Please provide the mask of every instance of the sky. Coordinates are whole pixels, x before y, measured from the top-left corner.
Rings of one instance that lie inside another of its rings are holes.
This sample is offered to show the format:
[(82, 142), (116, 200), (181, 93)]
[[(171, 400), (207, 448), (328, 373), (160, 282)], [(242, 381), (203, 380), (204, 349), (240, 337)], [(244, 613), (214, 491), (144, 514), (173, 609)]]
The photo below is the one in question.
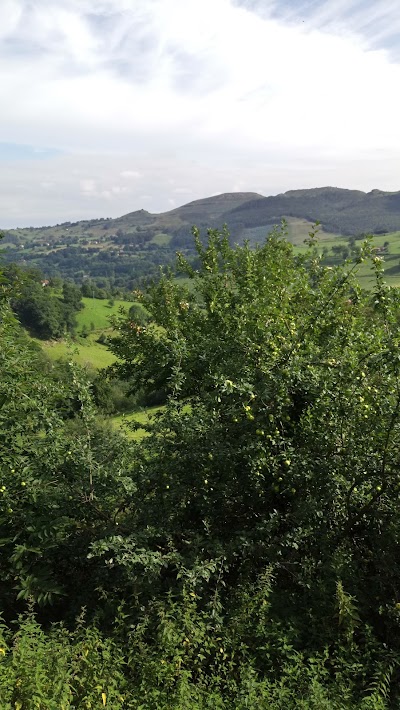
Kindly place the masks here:
[(55, 0), (0, 0), (0, 227), (34, 226), (101, 217), (115, 217), (141, 208), (160, 213), (190, 201), (223, 192), (245, 191), (271, 195), (288, 190), (329, 185), (360, 190), (400, 190), (400, 2), (396, 0)]

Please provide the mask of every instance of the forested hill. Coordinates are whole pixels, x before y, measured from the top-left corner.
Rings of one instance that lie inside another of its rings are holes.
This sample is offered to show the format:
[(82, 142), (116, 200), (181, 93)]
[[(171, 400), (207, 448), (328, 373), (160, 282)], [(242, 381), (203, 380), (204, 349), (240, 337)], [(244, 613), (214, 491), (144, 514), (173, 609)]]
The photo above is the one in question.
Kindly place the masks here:
[(318, 219), (327, 231), (350, 235), (362, 232), (386, 232), (398, 230), (400, 226), (400, 192), (384, 192), (376, 189), (368, 193), (329, 187), (306, 190), (293, 190), (280, 195), (251, 201), (241, 205), (224, 215), (232, 226), (241, 225), (245, 228), (274, 223), (284, 216), (301, 217), (312, 221)]
[(264, 197), (256, 193), (228, 193), (197, 200), (165, 213), (153, 214), (141, 209), (115, 219), (99, 218), (44, 227), (8, 230), (3, 241), (6, 260), (40, 268), (45, 275), (73, 279), (80, 283), (86, 278), (93, 278), (101, 286), (121, 286), (132, 288), (143, 278), (157, 272), (160, 264), (173, 263), (177, 249), (188, 254), (193, 250), (192, 225), (196, 224), (203, 232), (210, 227), (221, 227), (226, 222), (234, 242), (249, 240), (250, 244), (262, 241), (273, 226), (285, 218), (294, 221), (303, 220), (303, 225), (295, 224), (289, 238), (299, 245), (309, 229), (309, 223), (319, 219), (323, 230), (334, 235), (356, 235), (367, 232), (382, 233), (400, 230), (400, 192), (391, 193), (375, 190), (368, 193), (331, 187), (290, 191), (276, 196)]

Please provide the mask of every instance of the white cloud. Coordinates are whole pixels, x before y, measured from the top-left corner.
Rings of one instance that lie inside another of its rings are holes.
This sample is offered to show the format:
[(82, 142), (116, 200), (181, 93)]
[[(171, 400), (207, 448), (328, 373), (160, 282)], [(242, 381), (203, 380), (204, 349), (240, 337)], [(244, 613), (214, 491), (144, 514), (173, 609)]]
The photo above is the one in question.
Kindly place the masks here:
[(364, 48), (379, 47), (389, 49), (390, 53), (400, 58), (399, 36), (400, 32), (400, 12), (397, 0), (338, 0), (319, 0), (312, 2), (308, 0), (295, 0), (287, 2), (280, 0), (233, 0), (235, 5), (256, 13), (263, 18), (275, 17), (286, 23), (297, 26), (301, 23), (306, 31), (314, 29), (326, 33), (352, 38), (358, 41), (362, 40)]
[(141, 175), (138, 171), (132, 170), (123, 170), (125, 171), (121, 171), (120, 176), (127, 179), (132, 178), (137, 179), (141, 177)]
[(17, 29), (22, 16), (23, 9), (21, 5), (13, 0), (2, 0), (0, 7), (0, 38), (6, 38), (14, 33)]
[[(362, 3), (351, 0), (323, 0), (316, 3), (286, 3), (258, 0), (127, 0), (3, 0), (0, 9), (0, 94), (2, 101), (0, 132), (3, 141), (57, 149), (67, 153), (26, 167), (24, 175), (11, 164), (3, 163), (0, 184), (9, 197), (0, 200), (0, 222), (59, 221), (73, 209), (75, 217), (102, 212), (102, 199), (113, 215), (139, 208), (141, 196), (150, 195), (151, 210), (166, 209), (172, 194), (193, 198), (233, 188), (273, 192), (331, 182), (347, 187), (399, 189), (397, 160), (400, 154), (400, 133), (398, 129), (400, 70), (393, 53), (393, 38), (400, 29), (400, 7), (395, 0)], [(44, 183), (53, 184), (50, 197)]]
[(89, 196), (94, 195), (96, 195), (96, 182), (92, 179), (81, 179), (79, 185), (80, 183), (80, 187), (82, 194)]

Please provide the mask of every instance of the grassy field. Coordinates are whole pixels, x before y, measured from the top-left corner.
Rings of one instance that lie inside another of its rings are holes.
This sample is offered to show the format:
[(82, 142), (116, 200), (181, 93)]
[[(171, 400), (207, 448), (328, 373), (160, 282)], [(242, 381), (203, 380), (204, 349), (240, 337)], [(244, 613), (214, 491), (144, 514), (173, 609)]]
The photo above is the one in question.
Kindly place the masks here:
[(163, 406), (158, 406), (156, 407), (151, 407), (135, 412), (120, 415), (116, 415), (110, 418), (114, 428), (118, 429), (124, 433), (130, 440), (139, 440), (146, 435), (146, 431), (143, 429), (133, 430), (129, 428), (130, 422), (135, 422), (141, 424), (147, 424), (155, 414), (163, 410)]
[[(304, 248), (304, 240), (308, 238), (314, 224), (306, 219), (291, 217), (285, 217), (288, 241), (297, 247)], [(262, 226), (244, 229), (243, 239), (248, 240), (252, 243), (256, 243), (263, 244), (268, 235), (273, 228), (273, 225), (268, 226)], [(324, 245), (328, 243), (331, 245), (336, 244), (342, 239), (340, 235), (326, 232), (320, 229), (319, 238)], [(345, 241), (348, 239), (343, 237)]]
[[(384, 260), (385, 280), (389, 286), (400, 287), (400, 231), (396, 232), (373, 236), (373, 246), (382, 248), (385, 242), (389, 242), (389, 248), (388, 253), (383, 256)], [(348, 246), (349, 240), (349, 236), (332, 235), (322, 232), (318, 235), (320, 249), (327, 248), (332, 256), (331, 250), (333, 246), (341, 245)], [(370, 288), (374, 280), (371, 265), (369, 262), (359, 265), (358, 272), (358, 276), (361, 286), (365, 288)], [(297, 253), (304, 252), (308, 247), (299, 241), (293, 241)], [(340, 263), (341, 259), (337, 258), (335, 263)]]
[[(290, 217), (286, 218), (287, 224), (288, 240), (296, 246), (304, 245), (304, 240), (309, 238), (309, 234), (312, 229), (313, 225), (312, 223), (304, 219)], [(329, 249), (334, 244), (340, 243), (342, 238), (336, 234), (330, 233), (320, 230), (319, 234), (319, 238), (323, 246), (328, 246)], [(346, 242), (348, 238), (343, 238)]]
[(95, 369), (100, 369), (108, 366), (115, 362), (115, 357), (105, 346), (96, 342), (97, 334), (91, 333), (88, 337), (79, 341), (69, 341), (65, 340), (55, 341), (47, 341), (35, 340), (42, 348), (48, 357), (54, 360), (63, 359), (72, 360), (83, 366), (88, 366)]
[(151, 240), (151, 243), (156, 244), (159, 246), (165, 246), (169, 244), (171, 242), (172, 236), (164, 233), (158, 233), (160, 234), (156, 234)]
[(84, 326), (90, 332), (86, 338), (79, 337), (75, 340), (63, 340), (49, 341), (35, 340), (52, 360), (62, 359), (71, 359), (81, 365), (97, 369), (107, 367), (113, 363), (116, 359), (112, 353), (108, 351), (107, 347), (97, 342), (100, 333), (105, 332), (111, 333), (110, 317), (118, 314), (122, 311), (128, 311), (133, 302), (116, 300), (111, 307), (107, 299), (101, 299), (83, 298), (84, 308), (77, 315), (77, 328), (78, 336)]
[(78, 330), (85, 326), (90, 330), (93, 323), (94, 331), (98, 331), (110, 329), (110, 317), (118, 314), (121, 310), (128, 311), (133, 302), (115, 300), (114, 305), (110, 306), (109, 301), (105, 299), (87, 298), (83, 298), (84, 307), (77, 315)]
[[(384, 256), (385, 279), (388, 285), (395, 287), (400, 287), (400, 231), (373, 236), (373, 246), (382, 247), (385, 242), (389, 242), (389, 251)], [(308, 238), (313, 224), (305, 219), (286, 217), (288, 240), (294, 245), (295, 253), (301, 254), (309, 248), (304, 244), (304, 240)], [(331, 247), (340, 246), (349, 247), (349, 236), (346, 236), (325, 232), (320, 228), (318, 235), (318, 242), (320, 250), (327, 249), (330, 261), (339, 264), (343, 260), (339, 257), (334, 257)], [(361, 286), (365, 288), (370, 288), (374, 281), (373, 274), (370, 263), (364, 263), (358, 269), (358, 276)], [(256, 241), (263, 242), (268, 231), (263, 226), (247, 230), (246, 236)]]
[[(373, 245), (377, 247), (382, 247), (385, 242), (389, 242), (389, 253), (384, 256), (385, 266), (385, 278), (389, 286), (400, 287), (400, 231), (373, 236)], [(288, 239), (296, 248), (296, 252), (300, 253), (307, 249), (304, 240), (308, 238), (312, 224), (308, 221), (304, 219), (290, 218), (287, 218)], [(332, 247), (339, 245), (348, 246), (349, 242), (349, 237), (325, 232), (320, 229), (318, 234), (318, 238), (321, 249), (326, 248), (331, 252)], [(373, 278), (370, 264), (361, 264), (358, 273), (360, 282), (363, 287), (369, 288), (373, 282)], [(339, 263), (339, 257), (336, 262)]]

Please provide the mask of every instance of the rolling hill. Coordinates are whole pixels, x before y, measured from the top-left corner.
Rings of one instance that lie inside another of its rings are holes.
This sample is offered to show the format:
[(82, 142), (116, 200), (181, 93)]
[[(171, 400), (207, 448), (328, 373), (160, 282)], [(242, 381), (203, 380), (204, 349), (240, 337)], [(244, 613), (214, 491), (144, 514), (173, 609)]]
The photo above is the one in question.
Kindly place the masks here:
[(380, 234), (400, 230), (400, 192), (387, 192), (376, 190), (366, 193), (362, 191), (326, 187), (314, 189), (294, 190), (275, 196), (265, 197), (256, 193), (228, 193), (197, 200), (161, 214), (152, 214), (144, 210), (138, 210), (115, 219), (95, 219), (44, 227), (8, 230), (3, 241), (6, 260), (40, 268), (46, 276), (63, 276), (81, 282), (87, 277), (100, 284), (132, 288), (144, 278), (157, 272), (159, 265), (173, 262), (177, 249), (190, 254), (194, 248), (190, 229), (194, 223), (202, 230), (227, 224), (234, 242), (248, 239), (252, 244), (263, 240), (273, 225), (285, 218), (289, 221), (289, 238), (296, 244), (300, 243), (312, 222), (319, 220), (326, 238), (354, 235), (366, 232)]

